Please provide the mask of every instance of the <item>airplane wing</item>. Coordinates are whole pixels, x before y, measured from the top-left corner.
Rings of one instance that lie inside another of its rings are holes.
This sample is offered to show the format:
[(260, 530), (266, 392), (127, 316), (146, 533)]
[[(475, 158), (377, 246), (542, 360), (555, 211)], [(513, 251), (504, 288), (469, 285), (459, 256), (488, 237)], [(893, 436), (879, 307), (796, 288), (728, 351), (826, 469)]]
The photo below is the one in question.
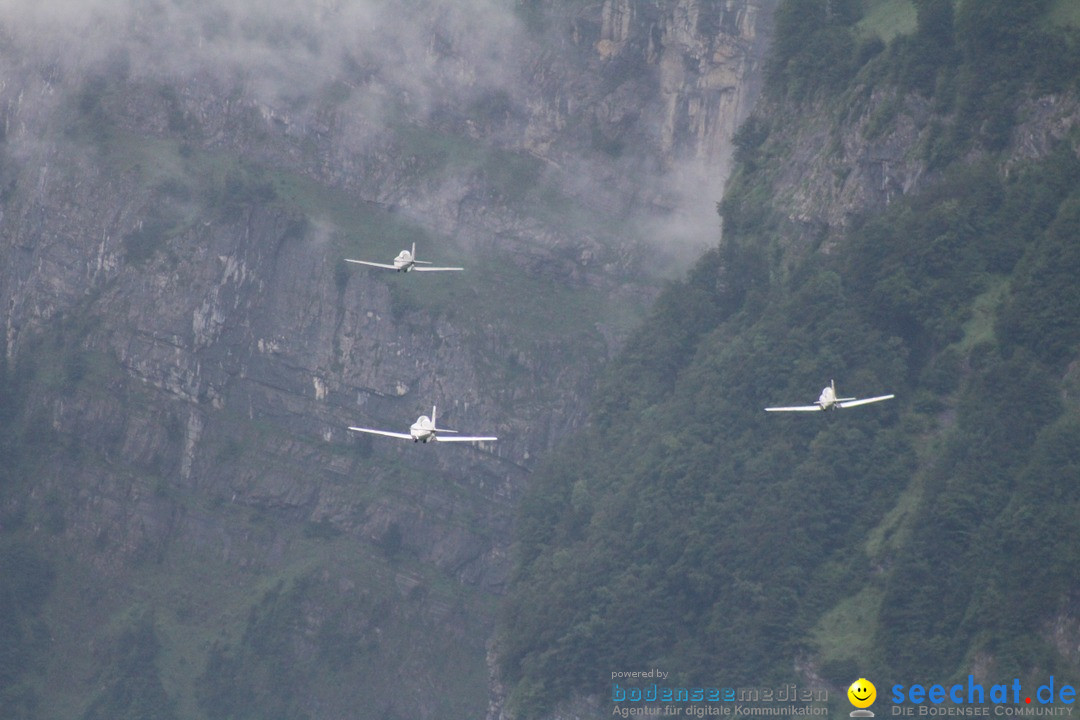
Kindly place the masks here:
[(484, 442), (495, 441), (499, 438), (493, 436), (475, 437), (460, 436), (444, 437), (436, 434), (435, 440), (439, 442)]
[(844, 408), (852, 407), (887, 400), (891, 399), (895, 397), (893, 394), (863, 399), (856, 399), (848, 401), (839, 401), (836, 403), (839, 407)]
[(411, 271), (421, 272), (444, 271), (463, 271), (464, 267), (433, 267), (421, 266), (414, 264)]
[(777, 407), (765, 408), (765, 411), (770, 412), (800, 412), (821, 411), (822, 407), (819, 405), (807, 405), (805, 406)]
[(374, 434), (391, 437), (405, 439), (413, 439), (410, 434), (357, 427), (349, 427), (348, 429), (352, 431)]
[(345, 258), (346, 262), (387, 269), (396, 270), (399, 269), (392, 264), (379, 263), (375, 262), (351, 259)]

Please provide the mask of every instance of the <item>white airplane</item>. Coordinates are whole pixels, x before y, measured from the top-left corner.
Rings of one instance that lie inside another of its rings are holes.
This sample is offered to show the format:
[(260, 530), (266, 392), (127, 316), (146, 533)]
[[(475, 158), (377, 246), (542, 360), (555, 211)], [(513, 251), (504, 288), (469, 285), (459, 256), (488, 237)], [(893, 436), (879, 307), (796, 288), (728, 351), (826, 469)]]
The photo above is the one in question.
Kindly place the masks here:
[(847, 408), (888, 400), (896, 397), (892, 394), (862, 399), (837, 397), (834, 379), (829, 385), (823, 389), (815, 405), (764, 408), (768, 412), (792, 412), (821, 411), (837, 408)]
[(403, 250), (396, 256), (391, 264), (345, 258), (347, 262), (381, 268), (394, 270), (398, 272), (408, 272), (413, 270), (422, 272), (445, 271), (462, 271), (463, 267), (428, 267), (432, 262), (416, 260), (415, 241), (411, 251)]
[[(425, 443), (433, 439), (438, 442), (483, 442), (496, 441), (498, 437), (490, 436), (459, 436), (456, 431), (437, 427), (435, 421), (437, 407), (433, 406), (431, 417), (421, 415), (410, 428), (409, 433), (403, 433), (358, 427), (348, 427), (352, 431), (405, 439), (411, 439), (415, 442), (421, 442)], [(438, 433), (453, 433), (451, 437), (441, 437)]]

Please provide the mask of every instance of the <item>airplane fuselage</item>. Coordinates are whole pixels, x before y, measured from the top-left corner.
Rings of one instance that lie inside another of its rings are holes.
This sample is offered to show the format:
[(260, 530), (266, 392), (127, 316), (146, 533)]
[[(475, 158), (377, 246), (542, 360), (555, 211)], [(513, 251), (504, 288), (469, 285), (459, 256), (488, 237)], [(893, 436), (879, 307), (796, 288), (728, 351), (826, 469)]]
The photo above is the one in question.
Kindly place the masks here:
[(835, 381), (831, 381), (830, 385), (825, 387), (822, 391), (816, 404), (824, 411), (831, 410), (841, 407), (840, 403), (855, 400), (855, 398), (841, 398), (837, 396), (835, 386)]
[(393, 261), (393, 265), (398, 272), (409, 272), (415, 265), (415, 260), (412, 254), (407, 250), (402, 250), (395, 258)]
[(430, 418), (423, 414), (410, 428), (410, 434), (415, 442), (422, 442), (426, 443), (435, 437), (435, 429), (434, 424)]

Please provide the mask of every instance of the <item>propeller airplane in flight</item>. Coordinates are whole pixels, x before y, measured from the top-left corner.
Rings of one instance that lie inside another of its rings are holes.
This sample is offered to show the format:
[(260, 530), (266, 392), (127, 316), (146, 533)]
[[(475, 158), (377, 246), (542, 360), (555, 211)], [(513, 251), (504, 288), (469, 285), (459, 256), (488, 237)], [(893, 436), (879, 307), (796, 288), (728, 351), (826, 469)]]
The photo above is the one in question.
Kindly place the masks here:
[[(392, 437), (426, 443), (432, 440), (439, 442), (492, 442), (498, 439), (493, 436), (461, 436), (458, 431), (436, 427), (436, 408), (434, 405), (430, 417), (422, 415), (410, 426), (409, 433), (405, 433), (358, 427), (348, 427), (351, 431)], [(451, 436), (441, 436), (440, 433), (449, 433)]]
[(822, 411), (838, 408), (848, 408), (888, 400), (896, 397), (891, 394), (862, 399), (854, 398), (842, 398), (837, 396), (834, 379), (829, 386), (824, 387), (815, 405), (772, 407), (764, 408), (768, 412), (799, 412)]
[(463, 271), (463, 267), (432, 267), (430, 261), (421, 261), (416, 258), (415, 241), (411, 250), (403, 250), (393, 259), (392, 264), (345, 258), (346, 262), (402, 272), (418, 271), (423, 272), (458, 271)]

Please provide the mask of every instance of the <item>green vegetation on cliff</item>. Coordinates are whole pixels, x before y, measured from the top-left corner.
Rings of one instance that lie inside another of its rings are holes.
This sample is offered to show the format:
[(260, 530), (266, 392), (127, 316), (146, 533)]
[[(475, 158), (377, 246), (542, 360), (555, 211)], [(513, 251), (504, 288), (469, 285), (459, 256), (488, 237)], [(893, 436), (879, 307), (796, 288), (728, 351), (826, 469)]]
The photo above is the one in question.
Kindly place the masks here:
[[(1055, 630), (1076, 621), (1080, 502), (1071, 491), (1080, 475), (1075, 361), (1080, 351), (1080, 250), (1080, 136), (1072, 130), (1047, 151), (1011, 155), (1025, 102), (1053, 92), (1076, 104), (1080, 36), (1057, 18), (1051, 2), (915, 1), (916, 26), (884, 43), (860, 23), (859, 4), (819, 1), (781, 5), (767, 91), (769, 111), (753, 117), (736, 137), (738, 166), (722, 204), (724, 242), (700, 260), (685, 281), (671, 285), (611, 368), (596, 398), (590, 428), (537, 473), (519, 520), (516, 577), (505, 606), (501, 644), (503, 671), (520, 717), (534, 717), (574, 694), (604, 694), (613, 672), (661, 668), (672, 685), (760, 686), (807, 680), (795, 667), (808, 667), (837, 690), (861, 675), (904, 682), (966, 676), (977, 660), (991, 677), (1072, 676), (1080, 669)], [(886, 134), (909, 97), (932, 107), (919, 130), (926, 177), (914, 191), (849, 219), (844, 228), (805, 229), (788, 219), (780, 177), (809, 113), (828, 113), (834, 138), (853, 130), (852, 105), (874, 94), (896, 98), (867, 129)], [(895, 403), (828, 415), (765, 416), (765, 405), (811, 399), (831, 377), (850, 395), (897, 392)]]

